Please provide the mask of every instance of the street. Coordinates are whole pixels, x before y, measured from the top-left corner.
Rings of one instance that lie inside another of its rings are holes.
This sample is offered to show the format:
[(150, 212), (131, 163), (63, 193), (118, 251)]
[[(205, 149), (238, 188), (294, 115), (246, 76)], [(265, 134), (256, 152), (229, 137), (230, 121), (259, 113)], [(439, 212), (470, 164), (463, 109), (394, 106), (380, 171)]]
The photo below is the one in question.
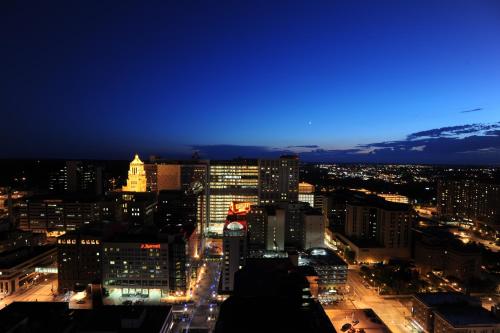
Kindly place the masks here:
[(4, 298), (0, 302), (0, 309), (11, 303), (15, 301), (54, 301), (55, 299), (52, 292), (57, 293), (57, 274), (49, 274), (45, 276), (41, 276), (39, 283), (30, 286), (26, 289), (22, 289), (15, 292), (15, 293)]
[(500, 246), (496, 245), (492, 240), (488, 239), (481, 238), (479, 237), (470, 230), (460, 230), (457, 228), (453, 228), (449, 230), (451, 232), (465, 243), (471, 241), (482, 244), (484, 246), (493, 252), (500, 252)]
[[(378, 295), (377, 291), (366, 287), (364, 282), (357, 269), (349, 269), (348, 276), (348, 283), (350, 290), (350, 294), (346, 297), (345, 308), (350, 308), (362, 309), (371, 308), (389, 328), (393, 333), (405, 333), (409, 332), (409, 328), (405, 325), (407, 320), (404, 318), (410, 315), (408, 310), (397, 298), (385, 298)], [(324, 309), (328, 316), (332, 319), (333, 313), (333, 309)]]
[(217, 297), (217, 292), (219, 277), (221, 269), (221, 262), (217, 261), (207, 261), (204, 265), (199, 278), (197, 287), (193, 295), (193, 299), (194, 303), (184, 305), (184, 308), (178, 309), (182, 314), (181, 316), (183, 319), (175, 324), (173, 328), (173, 332), (183, 332), (183, 330), (189, 331), (190, 328), (204, 328), (211, 331), (214, 327), (218, 312)]

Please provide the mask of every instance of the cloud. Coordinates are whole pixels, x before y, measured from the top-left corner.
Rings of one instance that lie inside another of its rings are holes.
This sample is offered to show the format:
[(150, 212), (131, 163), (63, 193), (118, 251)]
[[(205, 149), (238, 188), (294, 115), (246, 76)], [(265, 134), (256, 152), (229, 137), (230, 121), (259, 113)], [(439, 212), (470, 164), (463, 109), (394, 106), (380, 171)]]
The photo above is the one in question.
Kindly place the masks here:
[(216, 144), (214, 145), (195, 145), (191, 146), (192, 149), (197, 151), (202, 158), (219, 159), (231, 159), (240, 157), (245, 158), (275, 158), (281, 156), (279, 155), (293, 154), (294, 152), (288, 149), (273, 148), (265, 146), (241, 145)]
[(413, 133), (407, 136), (407, 140), (418, 140), (430, 138), (449, 137), (464, 137), (468, 135), (483, 135), (494, 130), (500, 129), (500, 122), (492, 124), (470, 124), (457, 126), (445, 127), (423, 131)]
[(461, 111), (460, 112), (460, 113), (464, 113), (477, 112), (483, 110), (483, 108), (475, 108), (473, 109), (469, 109)]
[(297, 148), (311, 148), (316, 149), (314, 148), (319, 148), (319, 146), (317, 145), (291, 145), (293, 146), (289, 146), (285, 147), (288, 149)]
[(229, 159), (237, 157), (258, 158), (275, 158), (281, 155), (294, 153), (294, 148), (301, 148), (299, 155), (301, 160), (309, 162), (366, 163), (412, 163), (445, 164), (500, 164), (500, 122), (491, 124), (470, 124), (432, 129), (409, 134), (405, 139), (392, 141), (385, 141), (366, 144), (361, 144), (349, 149), (325, 149), (317, 145), (310, 145), (288, 146), (284, 148), (274, 148), (263, 146), (217, 145), (196, 145), (191, 148), (198, 150), (202, 157), (214, 159)]

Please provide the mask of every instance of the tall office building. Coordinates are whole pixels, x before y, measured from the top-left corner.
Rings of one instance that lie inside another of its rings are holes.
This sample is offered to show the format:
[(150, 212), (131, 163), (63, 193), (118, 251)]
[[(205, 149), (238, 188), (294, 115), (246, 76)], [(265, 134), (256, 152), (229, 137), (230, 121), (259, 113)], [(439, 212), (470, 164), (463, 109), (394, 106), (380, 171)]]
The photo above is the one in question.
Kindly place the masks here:
[(146, 192), (146, 174), (144, 166), (144, 163), (140, 160), (138, 155), (136, 154), (133, 160), (130, 164), (130, 167), (128, 173), (127, 185), (122, 187), (124, 192)]
[(233, 202), (248, 202), (252, 204), (257, 204), (258, 200), (259, 174), (258, 160), (247, 160), (239, 159), (230, 161), (214, 161), (210, 163), (209, 190), (209, 221), (208, 232), (222, 235), (224, 226), (226, 220), (228, 209)]
[(280, 202), (298, 202), (299, 166), (298, 156), (283, 156), (278, 159), (247, 160), (243, 159), (228, 161), (215, 161), (210, 164), (209, 199), (209, 231), (221, 235), (227, 210), (233, 201), (242, 201), (254, 204), (270, 204)]
[(262, 204), (266, 204), (284, 201), (298, 201), (299, 197), (299, 161), (298, 156), (292, 155), (282, 156), (278, 159), (266, 160), (259, 160), (259, 202)]
[(201, 160), (176, 161), (159, 159), (151, 159), (150, 163), (145, 164), (147, 187), (148, 191), (159, 193), (162, 191), (178, 191), (182, 192), (191, 199), (196, 200), (195, 212), (197, 225), (200, 233), (203, 233), (207, 226), (208, 216), (208, 162)]

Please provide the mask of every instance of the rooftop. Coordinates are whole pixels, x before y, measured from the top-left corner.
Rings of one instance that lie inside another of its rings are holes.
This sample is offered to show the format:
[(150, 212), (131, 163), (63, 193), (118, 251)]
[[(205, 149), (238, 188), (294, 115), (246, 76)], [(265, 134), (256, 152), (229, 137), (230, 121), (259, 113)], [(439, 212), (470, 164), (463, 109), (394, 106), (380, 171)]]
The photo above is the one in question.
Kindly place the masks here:
[(37, 246), (33, 247), (29, 246), (22, 247), (0, 253), (0, 269), (9, 269), (14, 267), (30, 259), (55, 249), (55, 246), (51, 245), (45, 245), (43, 246)]
[(367, 333), (388, 333), (392, 332), (389, 329), (382, 321), (372, 309), (341, 309), (337, 310), (326, 310), (327, 314), (332, 322), (337, 332), (341, 333), (344, 325), (348, 324), (352, 325), (354, 320), (360, 321), (357, 324), (353, 325), (353, 328), (358, 329), (363, 329)]
[(300, 256), (300, 260), (299, 261), (301, 266), (306, 265), (310, 265), (315, 266), (319, 265), (340, 266), (346, 266), (347, 268), (347, 263), (342, 259), (333, 251), (329, 249), (325, 248), (312, 248), (307, 250), (305, 254)]
[(456, 327), (474, 325), (500, 325), (500, 320), (495, 317), (493, 313), (487, 310), (480, 306), (475, 306), (459, 304), (457, 305), (447, 305), (439, 306), (436, 312), (439, 315), (444, 319), (451, 324)]
[(414, 295), (414, 297), (429, 307), (435, 307), (443, 305), (463, 304), (476, 305), (480, 305), (479, 299), (459, 293), (455, 292), (437, 292), (435, 293), (418, 293)]
[(39, 332), (112, 332), (120, 333), (151, 332), (160, 332), (171, 311), (171, 306), (164, 305), (158, 306), (103, 306), (96, 310), (69, 310), (67, 302), (15, 302), (0, 311), (0, 332), (14, 331)]

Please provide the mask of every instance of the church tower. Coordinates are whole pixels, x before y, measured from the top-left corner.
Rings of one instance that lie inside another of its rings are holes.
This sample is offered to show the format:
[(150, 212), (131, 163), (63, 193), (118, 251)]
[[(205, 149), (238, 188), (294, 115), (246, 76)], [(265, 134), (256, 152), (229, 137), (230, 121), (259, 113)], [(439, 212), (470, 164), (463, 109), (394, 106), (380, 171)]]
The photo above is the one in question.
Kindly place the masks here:
[(138, 155), (136, 154), (133, 160), (130, 164), (130, 167), (128, 173), (127, 185), (122, 188), (123, 191), (132, 192), (146, 192), (146, 175), (144, 165), (144, 163), (140, 160)]

